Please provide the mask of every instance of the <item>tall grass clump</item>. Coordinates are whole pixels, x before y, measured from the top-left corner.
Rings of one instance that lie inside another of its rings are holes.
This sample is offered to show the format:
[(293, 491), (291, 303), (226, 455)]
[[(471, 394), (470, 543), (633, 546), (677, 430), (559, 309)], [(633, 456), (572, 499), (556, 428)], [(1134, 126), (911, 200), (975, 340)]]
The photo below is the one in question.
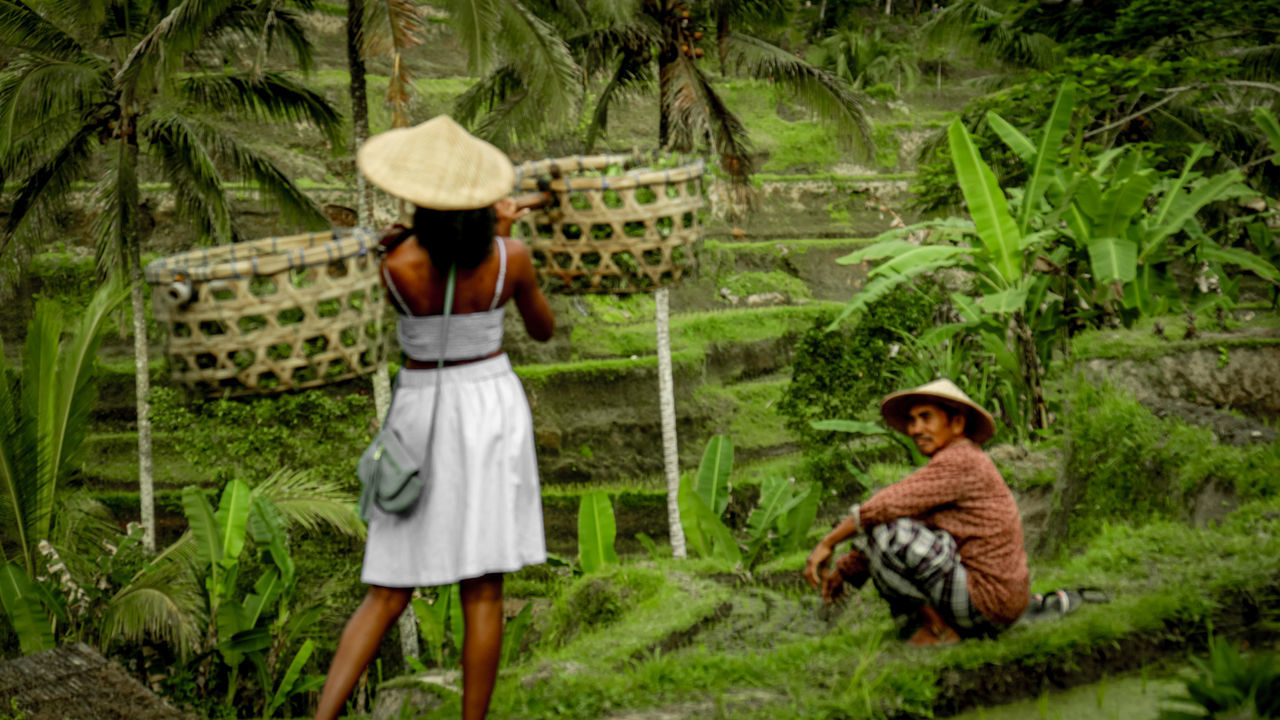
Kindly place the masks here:
[(1113, 385), (1076, 380), (1065, 402), (1066, 482), (1058, 498), (1070, 515), (1070, 540), (1078, 542), (1092, 536), (1106, 521), (1119, 520), (1134, 523), (1155, 519), (1187, 519), (1198, 493), (1211, 487), (1243, 501), (1273, 497), (1280, 491), (1280, 442), (1260, 443), (1239, 447), (1222, 444), (1211, 429), (1193, 426), (1174, 418), (1159, 419), (1127, 392)]

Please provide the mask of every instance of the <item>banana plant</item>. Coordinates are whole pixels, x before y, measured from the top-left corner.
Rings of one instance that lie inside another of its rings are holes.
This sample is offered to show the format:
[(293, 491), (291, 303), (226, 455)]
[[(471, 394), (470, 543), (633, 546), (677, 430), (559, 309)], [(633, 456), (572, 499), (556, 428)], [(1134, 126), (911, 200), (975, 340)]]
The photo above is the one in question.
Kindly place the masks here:
[(764, 556), (765, 552), (771, 550), (776, 553), (787, 552), (804, 546), (808, 532), (815, 521), (821, 497), (822, 485), (815, 483), (805, 486), (797, 486), (794, 480), (775, 476), (766, 478), (762, 483), (758, 505), (748, 518), (748, 539), (745, 563), (748, 568), (753, 568)]
[(616, 525), (614, 513), (608, 494), (602, 491), (595, 491), (581, 496), (578, 519), (578, 541), (580, 562), (584, 573), (594, 573), (606, 564), (617, 564), (618, 560), (614, 547), (616, 535)]
[(689, 545), (699, 556), (718, 558), (736, 565), (742, 561), (741, 549), (729, 529), (720, 518), (729, 501), (729, 478), (732, 470), (733, 454), (732, 441), (726, 436), (718, 435), (711, 438), (706, 447), (695, 478), (681, 478), (678, 499), (681, 523)]
[[(301, 672), (313, 652), (310, 640), (304, 640), (277, 683), (274, 679), (284, 654), (320, 617), (324, 607), (316, 600), (299, 607), (295, 605), (296, 567), (288, 548), (287, 514), (270, 499), (269, 492), (275, 490), (282, 502), (289, 502), (290, 479), (273, 477), (256, 490), (238, 478), (224, 485), (216, 510), (200, 487), (184, 487), (182, 503), (191, 531), (177, 544), (191, 560), (190, 565), (203, 573), (203, 616), (208, 619), (203, 646), (220, 656), (225, 677), (225, 702), (230, 705), (240, 687), (240, 668), (248, 660), (262, 690), (262, 715), (269, 718), (290, 696), (315, 690), (324, 680), (319, 676), (301, 677)], [(242, 592), (239, 577), (247, 547), (260, 551), (265, 567), (248, 591)]]

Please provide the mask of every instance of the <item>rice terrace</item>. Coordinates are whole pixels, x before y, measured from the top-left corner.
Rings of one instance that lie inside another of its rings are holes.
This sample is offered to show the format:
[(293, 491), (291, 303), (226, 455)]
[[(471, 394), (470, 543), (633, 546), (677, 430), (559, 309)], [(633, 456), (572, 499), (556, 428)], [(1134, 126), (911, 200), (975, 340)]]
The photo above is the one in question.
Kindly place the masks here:
[(1280, 0), (470, 0), (0, 0), (0, 720), (494, 717), (516, 719), (1280, 718)]

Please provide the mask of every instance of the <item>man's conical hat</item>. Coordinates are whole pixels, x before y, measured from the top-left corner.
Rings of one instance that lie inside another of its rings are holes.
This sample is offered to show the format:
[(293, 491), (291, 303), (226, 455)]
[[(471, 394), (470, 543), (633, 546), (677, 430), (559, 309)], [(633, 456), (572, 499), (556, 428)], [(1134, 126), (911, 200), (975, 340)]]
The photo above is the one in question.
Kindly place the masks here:
[(894, 429), (905, 434), (909, 420), (909, 410), (915, 405), (922, 403), (940, 404), (968, 411), (965, 429), (966, 435), (976, 443), (982, 444), (994, 435), (995, 425), (993, 417), (984, 409), (978, 405), (952, 381), (944, 378), (930, 382), (913, 389), (896, 392), (885, 397), (881, 404), (881, 413), (887, 424)]

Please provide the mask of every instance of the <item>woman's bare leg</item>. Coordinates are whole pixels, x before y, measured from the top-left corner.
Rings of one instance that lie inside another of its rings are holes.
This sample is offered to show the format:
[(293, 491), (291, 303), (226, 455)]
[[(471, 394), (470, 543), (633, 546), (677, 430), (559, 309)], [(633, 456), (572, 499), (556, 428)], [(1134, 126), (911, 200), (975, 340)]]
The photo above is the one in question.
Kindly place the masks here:
[(462, 655), (463, 673), (463, 720), (483, 720), (488, 710), (499, 664), (503, 630), (502, 573), (496, 573), (461, 581), (460, 585), (465, 624), (465, 632)]
[(371, 661), (389, 627), (401, 614), (411, 598), (412, 590), (408, 588), (391, 588), (371, 586), (364, 600), (345, 626), (327, 676), (315, 716), (315, 720), (334, 720), (339, 714), (359, 677)]

